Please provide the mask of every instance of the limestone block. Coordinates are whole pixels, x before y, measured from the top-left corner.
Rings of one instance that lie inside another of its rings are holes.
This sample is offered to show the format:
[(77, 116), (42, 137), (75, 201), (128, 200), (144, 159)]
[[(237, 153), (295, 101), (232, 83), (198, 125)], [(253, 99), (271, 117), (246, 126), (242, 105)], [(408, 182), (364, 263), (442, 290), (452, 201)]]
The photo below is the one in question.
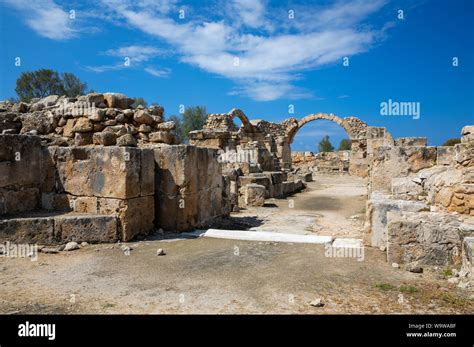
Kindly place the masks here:
[(413, 197), (415, 197), (423, 193), (423, 188), (421, 184), (414, 181), (412, 177), (398, 177), (392, 179), (392, 195), (407, 195)]
[(28, 243), (49, 244), (53, 244), (57, 242), (54, 232), (54, 221), (53, 217), (49, 217), (37, 218), (33, 217), (31, 218), (15, 218), (0, 220), (0, 242), (9, 241), (13, 243)]
[(107, 131), (103, 131), (105, 132), (97, 132), (93, 134), (93, 143), (97, 145), (111, 146), (116, 144), (116, 137), (115, 133)]
[(245, 187), (245, 202), (247, 206), (263, 206), (265, 202), (265, 198), (266, 190), (265, 186), (251, 183), (252, 184), (247, 184)]
[(24, 187), (36, 187), (40, 185), (42, 160), (41, 145), (40, 138), (36, 136), (20, 135), (0, 135), (0, 188), (15, 186)]
[(70, 241), (95, 243), (100, 242), (114, 242), (118, 240), (117, 235), (117, 221), (115, 217), (109, 216), (90, 214), (91, 215), (83, 214), (67, 214), (54, 217), (54, 227), (55, 237), (63, 243), (70, 242)]
[(142, 124), (146, 124), (150, 125), (154, 123), (154, 119), (153, 118), (147, 111), (143, 110), (137, 110), (134, 115), (134, 120), (138, 123)]
[(105, 93), (104, 96), (104, 100), (107, 107), (112, 108), (127, 109), (133, 104), (134, 100), (131, 98), (129, 98), (123, 94), (117, 93)]
[(454, 154), (455, 156), (454, 147), (452, 146), (438, 146), (437, 149), (437, 157), (436, 164), (439, 165), (453, 165), (454, 163)]
[(444, 266), (450, 264), (455, 264), (460, 262), (460, 258), (462, 243), (462, 238), (460, 230), (460, 219), (454, 215), (444, 213), (432, 212), (389, 212), (387, 215), (387, 259), (389, 263), (405, 264), (414, 262), (420, 264)]
[(74, 142), (75, 146), (83, 146), (92, 144), (93, 142), (92, 136), (93, 134), (89, 132), (89, 133), (76, 132), (74, 138)]
[(95, 147), (65, 148), (61, 147), (57, 149), (54, 160), (56, 164), (60, 190), (76, 196), (87, 196), (121, 198), (131, 198), (140, 196), (141, 149), (125, 147), (112, 147)]
[(155, 195), (155, 225), (166, 230), (179, 231), (189, 230), (201, 225), (205, 225), (222, 216), (222, 170), (217, 159), (217, 150), (186, 145), (171, 146), (162, 145), (153, 147), (156, 165), (155, 176), (155, 185), (157, 193)]
[(395, 211), (408, 211), (412, 212), (425, 211), (429, 211), (429, 206), (423, 202), (404, 200), (397, 200), (388, 195), (377, 193), (372, 193), (370, 199), (367, 203), (366, 218), (367, 227), (370, 234), (370, 246), (377, 247), (386, 246), (387, 238), (387, 213)]
[(14, 214), (37, 209), (40, 205), (40, 197), (38, 188), (25, 188), (17, 190), (8, 190), (0, 188), (0, 215), (5, 214)]
[(118, 146), (131, 147), (135, 147), (137, 146), (137, 142), (133, 135), (129, 134), (125, 134), (123, 135), (118, 137), (116, 141), (116, 142)]

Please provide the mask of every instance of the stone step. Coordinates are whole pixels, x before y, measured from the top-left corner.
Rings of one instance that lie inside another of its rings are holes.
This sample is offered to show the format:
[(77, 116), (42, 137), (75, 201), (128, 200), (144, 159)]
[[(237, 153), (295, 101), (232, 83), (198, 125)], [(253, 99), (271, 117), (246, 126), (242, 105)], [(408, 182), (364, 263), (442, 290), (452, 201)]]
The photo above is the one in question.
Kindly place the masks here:
[(114, 242), (118, 240), (118, 233), (117, 229), (118, 225), (116, 217), (108, 215), (87, 214), (73, 213), (56, 213), (37, 211), (26, 214), (20, 215), (5, 219), (0, 219), (0, 242), (10, 241), (16, 243), (37, 243), (43, 245), (63, 244), (71, 241), (95, 243), (102, 242)]

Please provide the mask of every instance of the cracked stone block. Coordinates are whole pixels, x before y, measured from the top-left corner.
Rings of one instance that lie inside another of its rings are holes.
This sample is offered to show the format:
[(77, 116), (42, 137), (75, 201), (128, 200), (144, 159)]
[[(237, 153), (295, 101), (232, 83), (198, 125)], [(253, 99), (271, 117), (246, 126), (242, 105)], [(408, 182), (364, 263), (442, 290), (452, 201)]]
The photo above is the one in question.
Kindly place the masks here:
[(443, 266), (451, 264), (457, 264), (461, 262), (462, 234), (460, 230), (461, 221), (457, 216), (445, 213), (433, 212), (389, 212), (387, 215), (387, 261), (390, 263), (406, 264), (411, 263)]

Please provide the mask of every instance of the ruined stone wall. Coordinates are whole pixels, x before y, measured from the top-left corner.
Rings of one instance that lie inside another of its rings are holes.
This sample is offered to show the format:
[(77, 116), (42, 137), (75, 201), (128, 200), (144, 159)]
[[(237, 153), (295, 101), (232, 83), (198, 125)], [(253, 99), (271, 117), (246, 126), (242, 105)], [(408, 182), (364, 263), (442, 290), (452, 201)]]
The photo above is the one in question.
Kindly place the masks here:
[(34, 210), (40, 206), (41, 186), (42, 182), (41, 177), (43, 167), (40, 138), (31, 136), (2, 135), (0, 138), (0, 216), (5, 215)]
[(45, 144), (63, 146), (106, 145), (104, 146), (117, 145), (135, 146), (144, 143), (166, 143), (171, 144), (178, 143), (174, 134), (175, 123), (163, 121), (163, 108), (159, 106), (153, 106), (146, 108), (142, 106), (132, 107), (134, 100), (118, 93), (108, 93), (102, 94), (95, 93), (73, 98), (69, 97), (52, 95), (42, 99), (34, 99), (29, 104), (21, 102), (16, 104), (4, 101), (0, 105), (1, 120), (0, 125), (1, 134), (26, 134), (39, 135)]
[[(303, 172), (334, 173), (344, 173), (349, 171), (350, 159), (350, 151), (337, 151), (335, 152), (323, 152), (315, 154), (315, 155), (310, 152), (292, 152), (292, 164), (293, 168), (300, 170)], [(301, 153), (304, 155), (299, 155)]]
[(226, 213), (224, 197), (227, 192), (223, 185), (222, 170), (217, 160), (217, 150), (187, 145), (169, 146), (152, 146), (156, 168), (155, 183), (157, 190), (155, 197), (155, 226), (166, 230), (183, 231), (205, 226), (220, 218)]
[(435, 265), (460, 264), (463, 240), (474, 234), (474, 201), (474, 165), (472, 159), (474, 155), (474, 142), (471, 135), (474, 131), (474, 126), (465, 126), (462, 131), (462, 142), (452, 147), (427, 147), (425, 138), (402, 138), (395, 141), (394, 146), (381, 146), (373, 150), (372, 154), (369, 181), (370, 192), (367, 207), (366, 225), (368, 234), (367, 243), (387, 250), (387, 258), (389, 262)]

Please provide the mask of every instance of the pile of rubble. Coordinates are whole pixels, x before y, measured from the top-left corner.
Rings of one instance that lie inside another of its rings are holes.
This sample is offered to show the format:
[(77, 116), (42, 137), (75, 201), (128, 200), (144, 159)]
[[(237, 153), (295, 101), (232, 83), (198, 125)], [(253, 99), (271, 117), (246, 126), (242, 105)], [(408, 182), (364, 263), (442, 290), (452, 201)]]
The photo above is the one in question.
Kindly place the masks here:
[(174, 133), (175, 126), (174, 122), (164, 122), (163, 115), (163, 107), (155, 105), (147, 108), (140, 105), (133, 109), (134, 100), (122, 94), (114, 93), (94, 93), (83, 96), (71, 97), (53, 95), (40, 99), (32, 99), (30, 103), (21, 102), (17, 103), (6, 101), (0, 103), (0, 134), (22, 134), (39, 135), (46, 145), (70, 146), (101, 145), (136, 146), (143, 143), (158, 143), (177, 144), (178, 142)]

